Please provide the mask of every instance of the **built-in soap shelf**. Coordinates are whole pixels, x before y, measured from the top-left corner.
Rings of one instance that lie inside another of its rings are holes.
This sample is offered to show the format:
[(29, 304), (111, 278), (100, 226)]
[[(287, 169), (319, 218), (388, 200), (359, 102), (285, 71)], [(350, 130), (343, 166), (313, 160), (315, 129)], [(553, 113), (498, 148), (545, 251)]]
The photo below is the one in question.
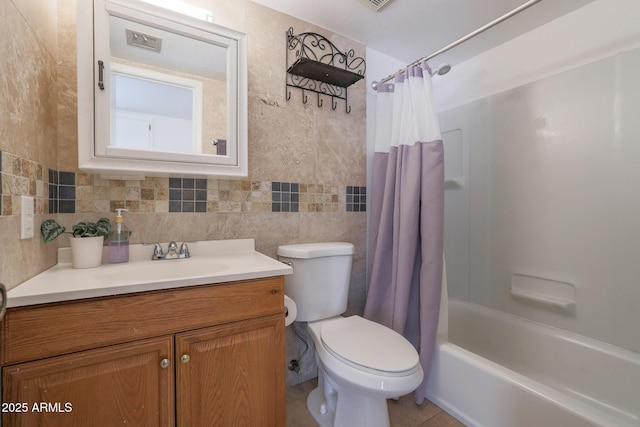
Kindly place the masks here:
[(575, 286), (570, 283), (564, 282), (533, 276), (521, 274), (513, 274), (511, 284), (511, 293), (514, 297), (531, 301), (564, 309), (571, 309), (575, 307), (576, 303)]

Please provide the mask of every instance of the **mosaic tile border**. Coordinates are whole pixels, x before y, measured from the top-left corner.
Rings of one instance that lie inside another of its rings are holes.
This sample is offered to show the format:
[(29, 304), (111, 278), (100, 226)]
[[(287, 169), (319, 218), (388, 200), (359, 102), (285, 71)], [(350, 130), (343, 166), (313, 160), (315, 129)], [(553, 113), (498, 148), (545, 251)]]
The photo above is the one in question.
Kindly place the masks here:
[(207, 212), (207, 179), (183, 178), (169, 178), (169, 212)]
[(362, 186), (347, 186), (346, 195), (346, 210), (349, 212), (362, 212), (366, 211), (366, 187)]
[(35, 201), (35, 210), (36, 214), (42, 214), (48, 211), (48, 195), (46, 191), (46, 183), (44, 177), (44, 173), (45, 167), (35, 162), (12, 154), (6, 151), (0, 151), (0, 215), (5, 216), (20, 215), (20, 197), (24, 195), (34, 197)]
[(284, 181), (261, 181), (164, 177), (153, 177), (138, 181), (107, 180), (81, 172), (61, 171), (49, 168), (0, 150), (0, 215), (19, 215), (20, 195), (30, 195), (36, 198), (36, 214), (113, 212), (118, 208), (125, 208), (134, 213), (290, 212), (366, 212), (366, 187), (346, 185), (288, 182)]
[(300, 192), (300, 186), (298, 183), (282, 182), (271, 182), (272, 202), (272, 212), (299, 212)]
[[(276, 182), (271, 182), (272, 196), (272, 212), (342, 212), (347, 211), (351, 212), (356, 211), (347, 209), (349, 188), (360, 188), (363, 195), (366, 194), (366, 187), (344, 186), (332, 184), (315, 184), (288, 182)], [(366, 212), (366, 197), (364, 199), (359, 211)]]
[(48, 186), (49, 192), (49, 213), (75, 213), (76, 209), (76, 176), (75, 172), (63, 172), (52, 169), (48, 169), (48, 174), (49, 182)]

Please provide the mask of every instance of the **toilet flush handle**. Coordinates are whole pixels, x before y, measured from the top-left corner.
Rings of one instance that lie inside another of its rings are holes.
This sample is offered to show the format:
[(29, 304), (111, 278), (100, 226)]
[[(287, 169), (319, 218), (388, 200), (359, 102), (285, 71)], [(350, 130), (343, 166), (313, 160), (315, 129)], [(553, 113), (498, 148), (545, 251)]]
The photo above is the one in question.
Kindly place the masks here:
[(294, 265), (292, 261), (279, 261), (289, 266), (293, 269), (294, 267)]

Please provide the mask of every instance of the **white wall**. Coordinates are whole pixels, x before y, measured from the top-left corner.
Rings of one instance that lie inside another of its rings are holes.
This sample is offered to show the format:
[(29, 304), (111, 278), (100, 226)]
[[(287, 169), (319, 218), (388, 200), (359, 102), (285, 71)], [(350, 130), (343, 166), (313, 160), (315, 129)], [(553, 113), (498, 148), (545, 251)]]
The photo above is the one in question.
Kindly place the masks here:
[[(450, 294), (640, 352), (640, 282), (640, 121), (640, 48), (640, 2), (629, 0), (599, 0), (579, 10), (454, 68), (445, 78), (434, 82), (443, 133), (458, 129), (463, 138), (464, 185), (446, 188), (446, 249)], [(576, 288), (576, 309), (563, 310), (513, 298), (509, 293), (511, 276), (517, 272), (572, 283)]]
[[(534, 81), (640, 46), (640, 2), (636, 0), (597, 0), (579, 9), (460, 64), (456, 64), (444, 78), (433, 79), (437, 111), (443, 111)], [(436, 57), (432, 62), (438, 63)]]
[[(640, 19), (640, 3), (636, 0), (597, 0), (577, 10), (460, 64), (456, 64), (446, 76), (433, 78), (433, 85), (436, 95), (436, 104), (438, 111), (443, 111), (570, 69), (640, 46), (638, 23)], [(366, 74), (368, 113), (375, 110), (375, 92), (371, 88), (371, 84), (405, 67), (405, 63), (367, 47), (366, 52), (367, 67)], [(430, 64), (439, 64), (436, 57)]]

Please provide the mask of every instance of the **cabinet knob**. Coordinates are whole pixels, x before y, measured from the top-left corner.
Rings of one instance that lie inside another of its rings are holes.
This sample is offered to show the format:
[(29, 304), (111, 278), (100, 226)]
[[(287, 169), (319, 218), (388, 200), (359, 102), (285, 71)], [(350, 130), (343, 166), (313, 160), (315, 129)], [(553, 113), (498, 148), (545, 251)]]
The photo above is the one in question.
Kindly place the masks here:
[(162, 368), (165, 368), (169, 367), (170, 363), (169, 359), (165, 358), (161, 360), (161, 364), (160, 364)]
[(187, 354), (183, 354), (181, 357), (181, 361), (182, 363), (186, 363), (189, 362), (190, 358), (191, 357)]

